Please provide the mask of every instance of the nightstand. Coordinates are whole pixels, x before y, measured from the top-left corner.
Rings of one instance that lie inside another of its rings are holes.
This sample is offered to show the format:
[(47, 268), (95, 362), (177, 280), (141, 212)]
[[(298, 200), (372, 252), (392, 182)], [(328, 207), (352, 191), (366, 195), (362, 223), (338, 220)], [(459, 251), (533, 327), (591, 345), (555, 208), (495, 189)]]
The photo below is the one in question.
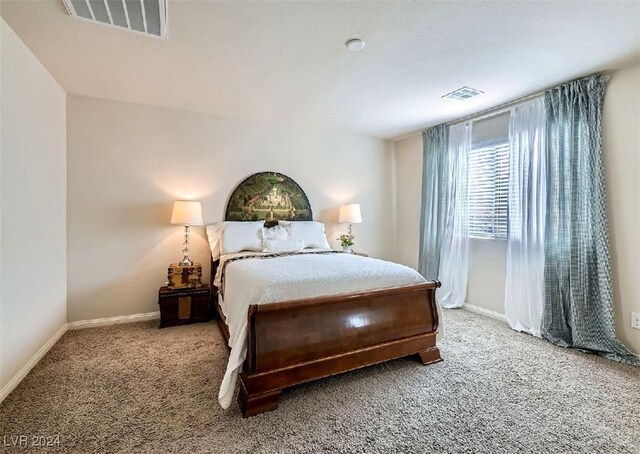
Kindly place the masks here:
[(201, 287), (193, 288), (184, 288), (170, 289), (166, 286), (161, 287), (159, 291), (158, 303), (160, 308), (161, 315), (160, 328), (201, 322), (205, 322), (211, 320), (210, 296), (209, 286), (204, 283)]

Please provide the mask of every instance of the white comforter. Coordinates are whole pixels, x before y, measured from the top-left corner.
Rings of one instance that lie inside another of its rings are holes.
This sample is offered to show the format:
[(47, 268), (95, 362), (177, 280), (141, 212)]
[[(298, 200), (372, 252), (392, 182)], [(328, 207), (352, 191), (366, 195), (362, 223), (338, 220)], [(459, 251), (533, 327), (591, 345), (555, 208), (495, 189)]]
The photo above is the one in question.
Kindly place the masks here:
[[(331, 254), (304, 254), (264, 259), (244, 259), (229, 263), (225, 271), (224, 301), (221, 306), (226, 317), (230, 335), (229, 342), (231, 349), (227, 367), (219, 392), (219, 403), (225, 409), (230, 406), (237, 381), (238, 373), (246, 356), (247, 322), (248, 307), (252, 304), (263, 304), (289, 300), (354, 292), (419, 283), (426, 280), (412, 268), (390, 262), (343, 253)], [(257, 253), (239, 253), (220, 257), (221, 261), (216, 278), (216, 285), (220, 285), (220, 273), (225, 261), (234, 256)]]

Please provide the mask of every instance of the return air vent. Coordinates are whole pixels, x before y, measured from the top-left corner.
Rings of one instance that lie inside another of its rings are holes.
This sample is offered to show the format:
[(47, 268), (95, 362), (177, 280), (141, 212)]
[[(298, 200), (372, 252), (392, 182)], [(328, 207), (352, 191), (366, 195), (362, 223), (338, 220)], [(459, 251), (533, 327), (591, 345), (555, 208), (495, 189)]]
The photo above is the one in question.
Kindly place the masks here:
[(71, 16), (80, 19), (121, 28), (167, 40), (167, 0), (62, 0)]
[(450, 99), (460, 101), (464, 101), (477, 96), (485, 92), (469, 87), (465, 86), (458, 89), (447, 94), (441, 97), (445, 99)]

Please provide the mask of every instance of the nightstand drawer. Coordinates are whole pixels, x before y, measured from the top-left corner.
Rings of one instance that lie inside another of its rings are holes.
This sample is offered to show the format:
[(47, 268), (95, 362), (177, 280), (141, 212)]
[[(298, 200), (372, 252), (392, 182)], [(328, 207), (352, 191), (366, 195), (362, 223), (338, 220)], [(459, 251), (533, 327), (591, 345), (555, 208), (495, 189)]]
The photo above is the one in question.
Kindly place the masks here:
[(210, 299), (208, 286), (195, 289), (168, 289), (166, 286), (161, 288), (159, 294), (159, 302), (161, 317), (160, 328), (164, 327), (194, 323), (199, 322), (205, 322), (211, 319)]

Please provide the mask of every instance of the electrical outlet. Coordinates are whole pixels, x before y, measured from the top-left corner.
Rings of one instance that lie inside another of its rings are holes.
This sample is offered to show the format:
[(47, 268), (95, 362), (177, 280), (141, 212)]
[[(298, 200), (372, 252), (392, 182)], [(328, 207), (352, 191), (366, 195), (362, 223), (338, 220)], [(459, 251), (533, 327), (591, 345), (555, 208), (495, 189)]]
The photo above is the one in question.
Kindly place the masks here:
[(640, 313), (631, 312), (631, 324), (632, 328), (639, 329), (640, 329)]

